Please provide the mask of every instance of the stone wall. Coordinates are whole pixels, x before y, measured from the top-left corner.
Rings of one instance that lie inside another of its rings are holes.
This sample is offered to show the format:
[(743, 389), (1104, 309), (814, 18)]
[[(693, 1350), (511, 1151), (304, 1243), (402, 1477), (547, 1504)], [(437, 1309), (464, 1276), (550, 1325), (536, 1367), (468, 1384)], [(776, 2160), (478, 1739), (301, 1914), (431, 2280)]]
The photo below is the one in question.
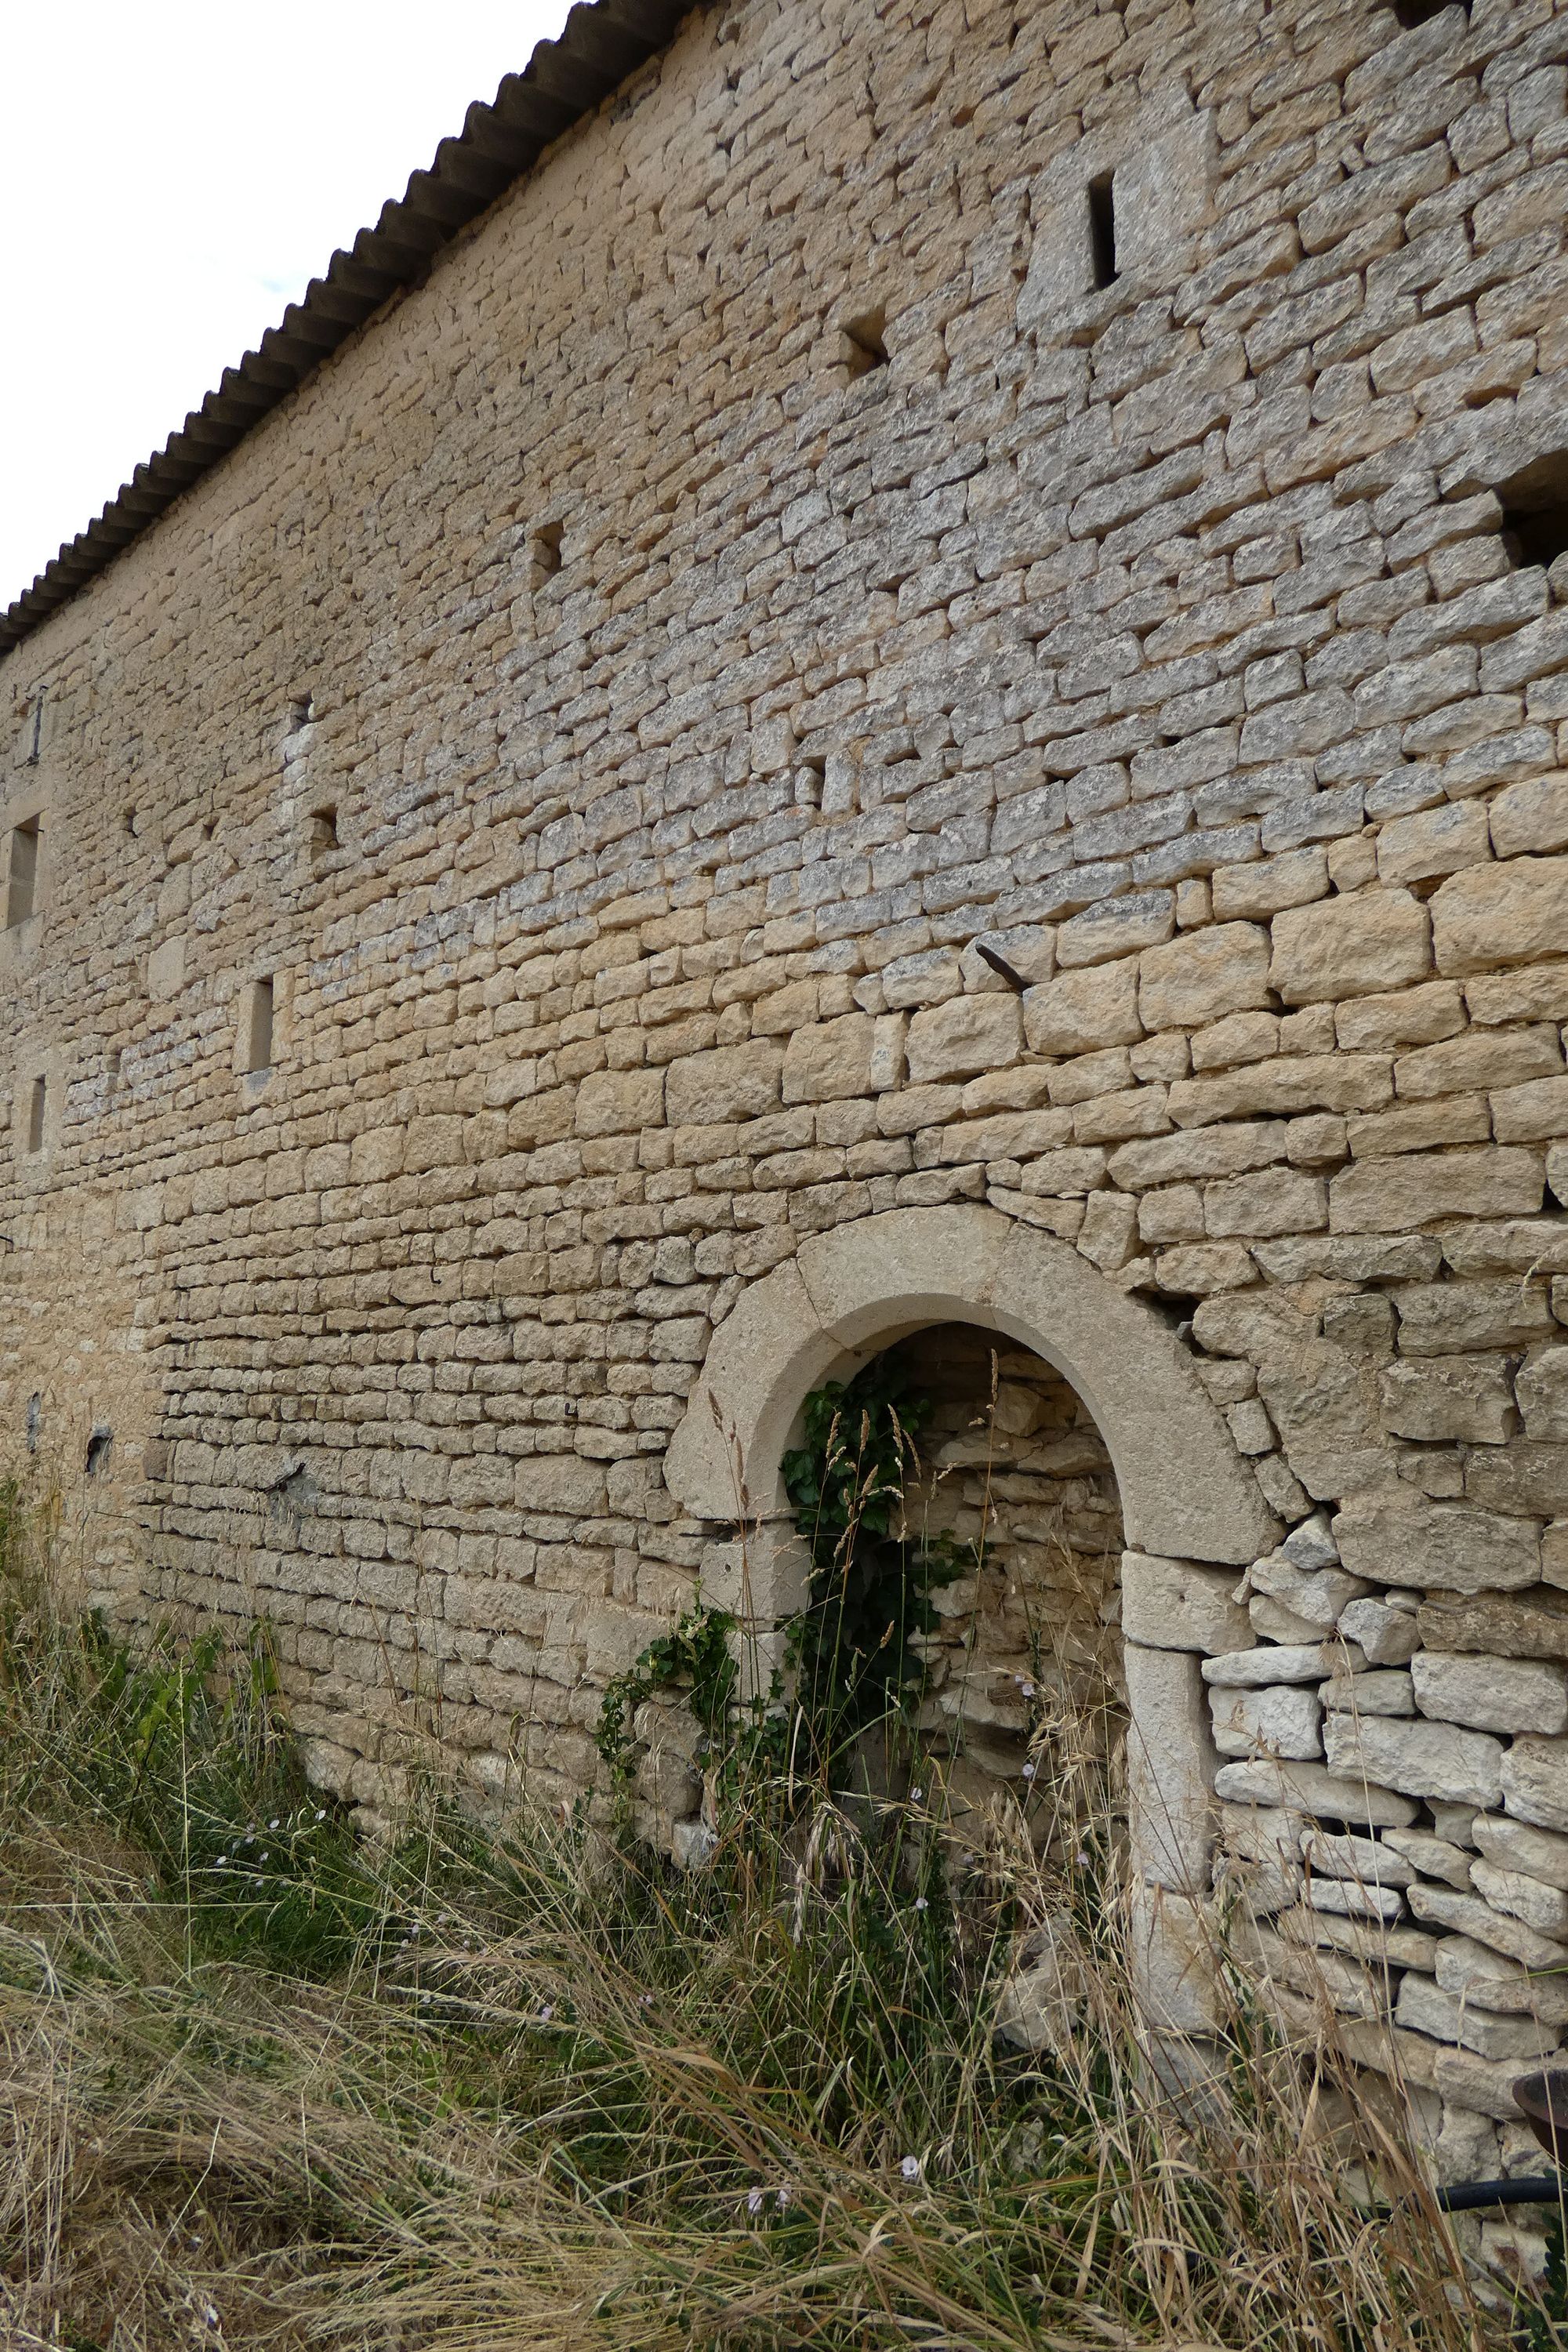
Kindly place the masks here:
[[(1215, 1821), (1191, 1793), (1217, 1770), (1227, 1852), (1331, 1958), (1367, 1911), (1324, 1854), (1351, 1859), (1398, 1929), (1400, 2060), (1432, 2120), (1499, 2116), (1504, 2075), (1456, 2011), (1510, 2019), (1543, 1997), (1496, 1963), (1568, 1952), (1556, 1876), (1568, 1750), (1556, 1717), (1568, 1490), (1568, 571), (1563, 515), (1567, 15), (1539, 0), (1388, 10), (1361, 0), (753, 1), (709, 10), (2, 668), (0, 828), (39, 827), (37, 894), (1, 936), (1, 1429), (63, 1477), (84, 1590), (126, 1615), (269, 1613), (320, 1773), (374, 1809), (422, 1724), (493, 1783), (518, 1759), (562, 1794), (587, 1780), (598, 1690), (689, 1598), (741, 1506), (664, 1474), (691, 1391), (757, 1293), (855, 1230), (949, 1209), (1048, 1246), (1028, 1314), (990, 1319), (1051, 1360), (1057, 1307), (1092, 1277), (1107, 1329), (1143, 1335), (1071, 1366), (1111, 1449), (1128, 1518), (1129, 1690), (1174, 1792), (1180, 1855), (1137, 1849), (1160, 1915), (1199, 1919)], [(1089, 189), (1110, 178), (1118, 275), (1092, 234)], [(1203, 1504), (1223, 1489), (1230, 1528), (1205, 1549)], [(1236, 1579), (1301, 1526), (1296, 1559)], [(1231, 1760), (1207, 1750), (1208, 1690)]]

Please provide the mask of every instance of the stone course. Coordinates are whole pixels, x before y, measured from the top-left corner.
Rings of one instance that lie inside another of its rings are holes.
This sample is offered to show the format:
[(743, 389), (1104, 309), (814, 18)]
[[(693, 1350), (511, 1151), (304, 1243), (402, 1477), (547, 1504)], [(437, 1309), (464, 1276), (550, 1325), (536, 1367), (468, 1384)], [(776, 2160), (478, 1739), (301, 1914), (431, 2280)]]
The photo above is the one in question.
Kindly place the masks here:
[[(1568, 13), (1546, 0), (1470, 0), (1409, 27), (1371, 0), (736, 1), (706, 11), (0, 667), (0, 824), (11, 858), (0, 961), (0, 1432), (58, 1481), (80, 1591), (123, 1619), (268, 1616), (315, 1771), (374, 1814), (395, 1798), (414, 1734), (437, 1733), (484, 1787), (584, 1788), (604, 1683), (735, 1560), (738, 1525), (773, 1510), (778, 1444), (806, 1386), (924, 1322), (973, 1318), (1068, 1370), (1100, 1424), (1128, 1518), (1122, 1585), (1139, 1948), (1155, 2017), (1204, 2032), (1217, 1922), (1241, 1918), (1287, 2020), (1338, 2010), (1355, 2056), (1400, 2075), (1442, 2171), (1530, 2167), (1507, 2088), (1568, 2013)], [(741, 1342), (796, 1381), (716, 1435), (704, 1382)], [(692, 1754), (650, 1724), (688, 1857), (700, 1857)], [(896, 1229), (931, 1270), (886, 1286), (847, 1243)], [(1098, 285), (1087, 190), (1110, 173), (1120, 271)], [(878, 313), (885, 365), (846, 333)]]

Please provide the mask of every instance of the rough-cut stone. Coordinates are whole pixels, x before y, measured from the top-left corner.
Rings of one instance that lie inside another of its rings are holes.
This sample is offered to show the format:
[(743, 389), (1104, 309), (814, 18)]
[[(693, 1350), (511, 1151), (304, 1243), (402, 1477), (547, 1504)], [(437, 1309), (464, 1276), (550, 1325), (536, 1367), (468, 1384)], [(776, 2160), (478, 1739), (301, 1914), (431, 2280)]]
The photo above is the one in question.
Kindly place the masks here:
[(1543, 1936), (1524, 1924), (1499, 1914), (1479, 1897), (1416, 1882), (1408, 1891), (1408, 1901), (1416, 1919), (1450, 1928), (1533, 1969), (1568, 1967), (1568, 1947)]
[(1145, 950), (1139, 961), (1139, 1009), (1143, 1028), (1151, 1034), (1172, 1027), (1194, 1028), (1245, 1010), (1266, 1006), (1269, 998), (1269, 935), (1262, 926), (1238, 922), (1214, 926)]
[(1473, 1835), (1482, 1855), (1500, 1869), (1521, 1872), (1550, 1885), (1568, 1890), (1568, 1837), (1502, 1816), (1477, 1815), (1473, 1824)]
[(1545, 1177), (1539, 1156), (1522, 1148), (1485, 1147), (1366, 1160), (1342, 1171), (1330, 1181), (1330, 1227), (1336, 1234), (1397, 1232), (1452, 1216), (1489, 1217), (1533, 1216), (1541, 1209)]
[(1521, 1600), (1490, 1596), (1465, 1600), (1443, 1597), (1426, 1601), (1418, 1611), (1417, 1622), (1423, 1643), (1435, 1649), (1487, 1653), (1504, 1658), (1568, 1658), (1568, 1596), (1545, 1587)]
[(1248, 1572), (1251, 1588), (1272, 1596), (1305, 1622), (1328, 1631), (1334, 1628), (1347, 1604), (1368, 1591), (1363, 1580), (1341, 1569), (1321, 1569), (1312, 1573), (1297, 1567), (1283, 1551), (1257, 1561)]
[(1415, 1872), (1423, 1877), (1437, 1879), (1461, 1891), (1468, 1887), (1472, 1859), (1461, 1847), (1426, 1832), (1393, 1829), (1384, 1832), (1384, 1843), (1410, 1862)]
[(1568, 1729), (1568, 1667), (1425, 1650), (1412, 1657), (1411, 1670), (1416, 1704), (1424, 1717), (1500, 1733), (1533, 1732), (1552, 1735)]
[(1560, 1941), (1568, 1939), (1568, 1892), (1520, 1872), (1505, 1869), (1483, 1859), (1472, 1864), (1471, 1885), (1494, 1909)]
[(1396, 1435), (1426, 1443), (1456, 1442), (1502, 1444), (1516, 1431), (1519, 1418), (1506, 1365), (1490, 1359), (1451, 1356), (1426, 1361), (1390, 1364), (1379, 1376), (1383, 1425)]
[(1531, 1973), (1522, 1964), (1465, 1935), (1449, 1935), (1436, 1944), (1432, 1965), (1438, 1985), (1446, 1991), (1464, 1998), (1468, 2006), (1504, 2014), (1536, 2017), (1559, 2028), (1568, 2022), (1568, 1977)]
[(1516, 1739), (1504, 1759), (1501, 1773), (1501, 1795), (1507, 1812), (1518, 1820), (1549, 1830), (1568, 1832), (1568, 1743), (1543, 1738), (1526, 1737)]
[(1352, 1600), (1341, 1613), (1338, 1631), (1346, 1641), (1357, 1643), (1371, 1664), (1376, 1667), (1394, 1667), (1405, 1664), (1420, 1645), (1421, 1638), (1415, 1612), (1372, 1599)]
[(1333, 1527), (1347, 1570), (1373, 1582), (1408, 1584), (1464, 1594), (1514, 1591), (1537, 1581), (1540, 1572), (1540, 1537), (1535, 1523), (1472, 1510), (1461, 1505), (1430, 1501), (1414, 1493), (1354, 1497), (1336, 1517)]
[(1363, 1780), (1348, 1780), (1313, 1763), (1248, 1760), (1220, 1766), (1215, 1777), (1215, 1794), (1226, 1801), (1312, 1812), (1349, 1822), (1406, 1827), (1415, 1819), (1418, 1808), (1409, 1798)]
[(1403, 986), (1425, 979), (1431, 967), (1430, 928), (1426, 907), (1404, 888), (1367, 889), (1279, 914), (1274, 920), (1270, 982), (1287, 1003), (1300, 1004), (1336, 1000)]
[(1191, 1562), (1130, 1552), (1122, 1559), (1122, 1625), (1127, 1640), (1155, 1648), (1186, 1650), (1207, 1654), (1230, 1652), (1247, 1646), (1252, 1633), (1247, 1612), (1234, 1599), (1236, 1574)]
[(1487, 2059), (1524, 2062), (1543, 2057), (1556, 2048), (1557, 2030), (1530, 2018), (1512, 2019), (1481, 2009), (1472, 2009), (1464, 1997), (1443, 1990), (1433, 1979), (1414, 1971), (1404, 1977), (1394, 2012), (1398, 2024), (1443, 2041), (1456, 2042)]
[(1270, 1756), (1290, 1759), (1318, 1759), (1323, 1751), (1319, 1729), (1322, 1708), (1317, 1692), (1298, 1685), (1259, 1689), (1214, 1688), (1209, 1692), (1214, 1743), (1220, 1754), (1233, 1757)]
[(1194, 1896), (1206, 1887), (1213, 1839), (1213, 1760), (1198, 1657), (1178, 1649), (1152, 1649), (1129, 1640), (1123, 1660), (1130, 1717), (1126, 1757), (1130, 1813), (1133, 1822), (1133, 1866), (1149, 1881)]
[(1332, 1674), (1342, 1654), (1338, 1644), (1315, 1642), (1302, 1644), (1250, 1646), (1238, 1652), (1204, 1658), (1201, 1668), (1203, 1681), (1209, 1685), (1228, 1688), (1255, 1688), (1274, 1685), (1308, 1684)]
[(1460, 976), (1561, 953), (1568, 929), (1568, 857), (1522, 857), (1476, 867), (1442, 883), (1431, 901), (1435, 958), (1440, 973)]
[(971, 1076), (979, 1072), (1008, 1067), (1018, 1058), (1022, 1044), (1022, 1017), (1017, 1001), (1013, 995), (987, 994), (955, 998), (916, 1013), (910, 1023), (907, 1048), (910, 1082), (919, 1084)]
[(1131, 960), (1063, 974), (1049, 982), (1030, 989), (1023, 1000), (1025, 1032), (1029, 1049), (1037, 1054), (1079, 1055), (1133, 1043), (1144, 1034), (1137, 1008), (1137, 964)]
[(1326, 1708), (1372, 1715), (1413, 1717), (1416, 1711), (1414, 1687), (1409, 1674), (1394, 1671), (1374, 1671), (1362, 1674), (1347, 1673), (1331, 1678), (1321, 1685), (1320, 1695)]
[(1371, 1780), (1410, 1795), (1496, 1806), (1502, 1794), (1500, 1742), (1485, 1735), (1426, 1722), (1330, 1712), (1323, 1723), (1324, 1755), (1330, 1770), (1345, 1779), (1363, 1772)]

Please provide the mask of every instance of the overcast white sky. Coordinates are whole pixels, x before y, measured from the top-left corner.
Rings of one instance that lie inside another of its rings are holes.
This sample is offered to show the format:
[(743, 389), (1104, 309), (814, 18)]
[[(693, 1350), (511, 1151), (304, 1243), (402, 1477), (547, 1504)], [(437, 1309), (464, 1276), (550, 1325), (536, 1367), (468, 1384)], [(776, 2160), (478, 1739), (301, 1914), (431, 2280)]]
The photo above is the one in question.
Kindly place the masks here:
[(460, 124), (468, 105), (525, 63), (536, 41), (559, 31), (569, 0), (447, 0), (436, 8), (405, 0), (265, 0), (256, 8), (201, 0), (13, 0), (0, 14), (0, 610), (75, 535), (304, 286)]

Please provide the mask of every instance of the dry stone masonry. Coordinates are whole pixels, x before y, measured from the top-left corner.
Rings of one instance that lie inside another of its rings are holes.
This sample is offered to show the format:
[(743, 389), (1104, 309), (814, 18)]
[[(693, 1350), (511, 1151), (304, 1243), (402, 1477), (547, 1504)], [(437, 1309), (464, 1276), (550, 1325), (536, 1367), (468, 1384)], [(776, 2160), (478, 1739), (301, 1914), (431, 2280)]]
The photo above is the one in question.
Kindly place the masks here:
[[(1151, 2008), (1194, 2033), (1211, 2018), (1215, 1938), (1247, 1942), (1286, 2016), (1336, 2011), (1358, 2056), (1396, 2077), (1450, 2174), (1529, 2162), (1507, 2088), (1568, 2019), (1568, 12), (1546, 0), (738, 0), (702, 9), (347, 340), (0, 664), (0, 824), (4, 835), (0, 1432), (58, 1486), (83, 1593), (126, 1619), (269, 1616), (317, 1773), (374, 1813), (395, 1794), (410, 1733), (433, 1727), (479, 1780), (569, 1797), (590, 1781), (599, 1693), (699, 1591), (740, 1603), (763, 1640), (799, 1584), (777, 1466), (806, 1391), (914, 1332), (963, 1324), (1067, 1381), (1106, 1446), (1078, 1437), (1101, 1529), (1119, 1509), (1131, 1836)], [(693, 1850), (694, 1775), (671, 1780)]]

